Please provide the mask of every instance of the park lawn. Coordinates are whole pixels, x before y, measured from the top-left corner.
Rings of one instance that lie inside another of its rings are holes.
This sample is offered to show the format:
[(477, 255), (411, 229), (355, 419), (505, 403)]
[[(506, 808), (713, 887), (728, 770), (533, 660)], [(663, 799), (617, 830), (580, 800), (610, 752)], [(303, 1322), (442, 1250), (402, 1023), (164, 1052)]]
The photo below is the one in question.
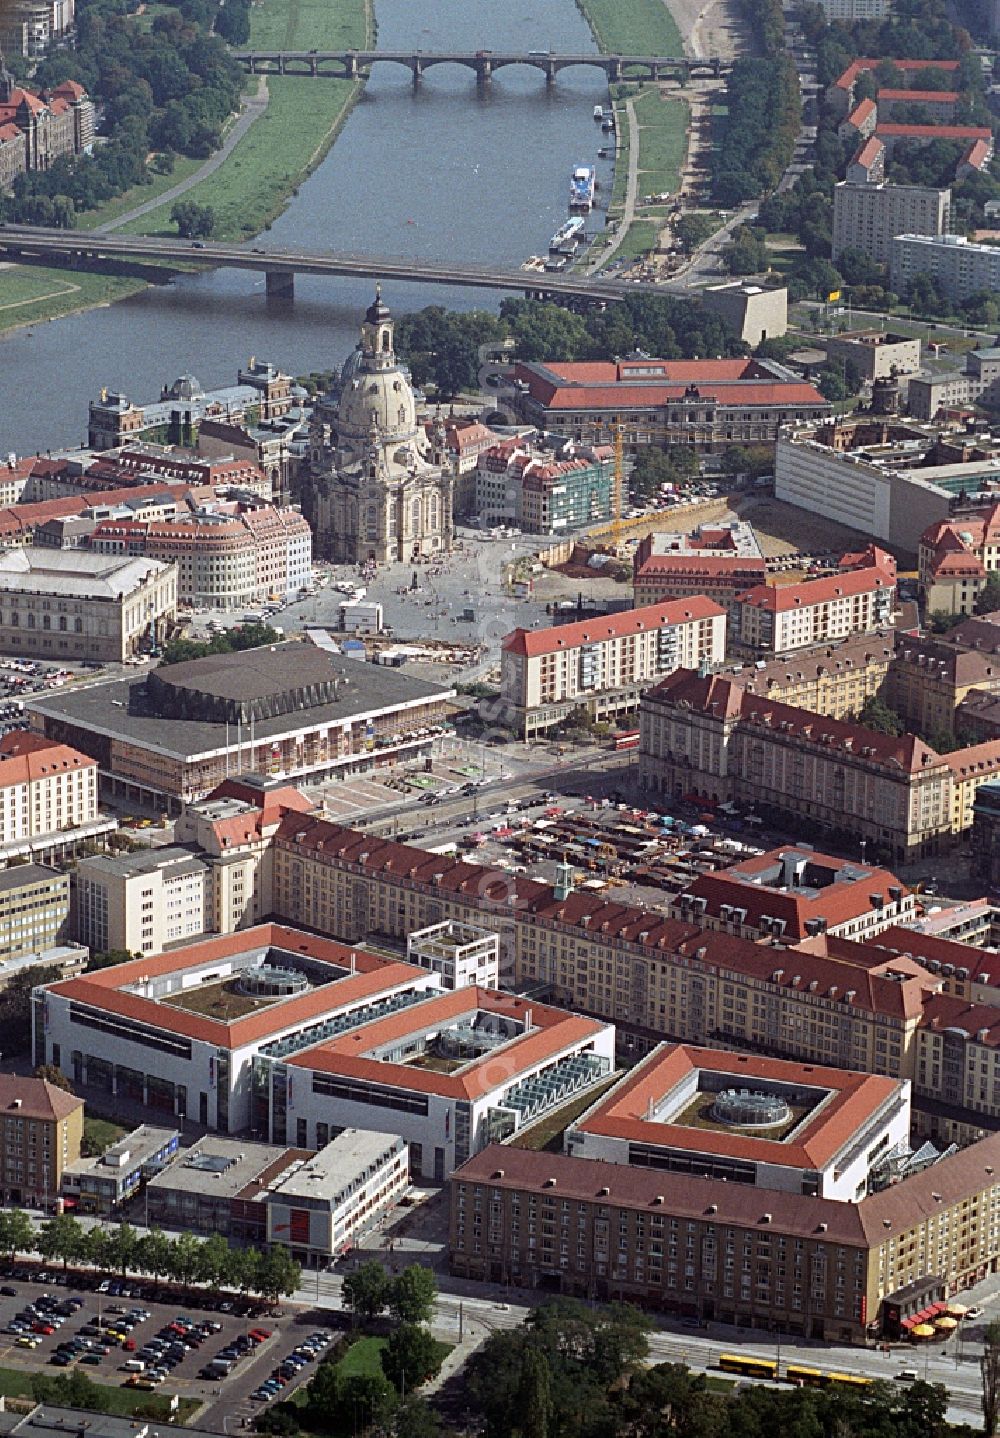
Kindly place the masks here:
[(0, 267), (0, 333), (17, 327), (41, 322), (70, 313), (124, 298), (144, 288), (144, 281), (129, 277), (30, 265), (12, 265)]
[(384, 1376), (380, 1356), (387, 1340), (381, 1337), (367, 1336), (359, 1339), (351, 1345), (336, 1365), (338, 1373), (343, 1377), (362, 1376)]
[[(333, 50), (354, 48), (363, 49), (368, 42), (366, 6), (355, 0), (303, 0), (264, 0), (252, 7), (250, 45), (255, 48), (305, 49), (322, 48)], [(316, 82), (307, 80), (298, 82), (311, 89)]]
[(113, 221), (133, 208), (155, 198), (190, 176), (203, 164), (203, 160), (178, 155), (172, 174), (166, 175), (153, 175), (151, 184), (138, 184), (101, 207), (78, 214), (76, 224), (77, 229), (88, 230)]
[(643, 256), (655, 248), (661, 227), (657, 222), (641, 220), (632, 224), (614, 257), (630, 260)]
[(681, 99), (664, 98), (655, 90), (647, 90), (633, 102), (639, 129), (639, 157), (638, 172), (640, 193), (674, 193), (679, 188), (681, 168), (686, 154), (689, 111), (687, 103)]
[(683, 41), (677, 26), (662, 0), (601, 0), (577, 0), (578, 5), (591, 27), (600, 48), (604, 53), (642, 55), (683, 56)]

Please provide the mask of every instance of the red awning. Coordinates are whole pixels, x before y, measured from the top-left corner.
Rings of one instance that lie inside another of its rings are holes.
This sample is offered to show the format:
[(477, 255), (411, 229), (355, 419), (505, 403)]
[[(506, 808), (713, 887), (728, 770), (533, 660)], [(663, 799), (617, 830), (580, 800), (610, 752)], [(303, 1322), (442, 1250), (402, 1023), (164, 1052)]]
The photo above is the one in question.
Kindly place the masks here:
[(917, 1323), (917, 1319), (914, 1316), (901, 1320), (901, 1328), (908, 1330), (912, 1328)]
[(930, 1306), (929, 1312), (935, 1315), (939, 1315), (947, 1312), (949, 1305), (946, 1301), (938, 1301)]

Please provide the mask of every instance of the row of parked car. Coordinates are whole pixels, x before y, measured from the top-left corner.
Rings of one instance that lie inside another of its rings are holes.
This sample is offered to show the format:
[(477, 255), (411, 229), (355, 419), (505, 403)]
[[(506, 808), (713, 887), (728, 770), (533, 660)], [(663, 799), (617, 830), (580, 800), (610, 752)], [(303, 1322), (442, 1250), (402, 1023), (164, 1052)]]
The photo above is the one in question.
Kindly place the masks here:
[(199, 1376), (214, 1380), (220, 1380), (227, 1377), (240, 1360), (271, 1336), (271, 1330), (257, 1327), (248, 1330), (246, 1334), (237, 1335), (212, 1359), (202, 1369)]
[(179, 1314), (171, 1321), (163, 1325), (155, 1335), (147, 1340), (122, 1365), (122, 1369), (131, 1375), (126, 1381), (129, 1386), (143, 1388), (154, 1388), (191, 1353), (199, 1349), (205, 1341), (221, 1330), (222, 1324), (214, 1320), (196, 1320), (184, 1314)]
[[(4, 1331), (15, 1338), (16, 1346), (33, 1349), (41, 1343), (43, 1337), (53, 1334), (75, 1315), (84, 1302), (76, 1297), (59, 1298), (51, 1294), (42, 1294), (34, 1301), (25, 1305), (5, 1327)], [(0, 1291), (4, 1296), (16, 1296), (16, 1289), (5, 1284)]]
[(317, 1331), (311, 1334), (299, 1344), (285, 1360), (273, 1370), (270, 1376), (251, 1393), (251, 1400), (258, 1402), (267, 1402), (280, 1394), (282, 1389), (290, 1382), (310, 1363), (316, 1360), (319, 1356), (333, 1341), (332, 1335)]

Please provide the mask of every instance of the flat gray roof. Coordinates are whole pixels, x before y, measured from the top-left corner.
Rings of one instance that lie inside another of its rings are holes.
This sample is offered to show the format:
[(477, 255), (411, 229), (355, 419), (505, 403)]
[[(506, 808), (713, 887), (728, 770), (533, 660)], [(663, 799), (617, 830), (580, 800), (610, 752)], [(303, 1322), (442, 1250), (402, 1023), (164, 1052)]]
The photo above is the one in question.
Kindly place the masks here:
[[(107, 681), (26, 700), (25, 710), (116, 739), (127, 738), (129, 742), (182, 760), (224, 751), (238, 742), (234, 725), (200, 720), (161, 718), (151, 712), (146, 700), (144, 676), (128, 679)], [(400, 672), (393, 668), (351, 660), (341, 661), (351, 682), (343, 686), (336, 701), (254, 723), (255, 740), (274, 739), (319, 726), (360, 719), (399, 707), (453, 696), (454, 690)], [(248, 728), (243, 726), (243, 742), (249, 741)], [(305, 655), (307, 645), (296, 646)], [(336, 663), (335, 656), (326, 656), (327, 661)]]
[(39, 864), (30, 863), (14, 866), (0, 871), (0, 892), (15, 890), (31, 884), (35, 884), (63, 877), (58, 870)]
[(176, 1191), (204, 1195), (210, 1198), (226, 1199), (234, 1197), (289, 1152), (288, 1147), (206, 1136), (189, 1149), (183, 1152), (162, 1171), (149, 1181), (148, 1189), (160, 1191)]
[(208, 866), (193, 850), (183, 846), (165, 846), (139, 850), (114, 856), (101, 854), (84, 858), (80, 862), (86, 872), (96, 872), (125, 877), (152, 872), (162, 869), (169, 869), (172, 876), (204, 871)]

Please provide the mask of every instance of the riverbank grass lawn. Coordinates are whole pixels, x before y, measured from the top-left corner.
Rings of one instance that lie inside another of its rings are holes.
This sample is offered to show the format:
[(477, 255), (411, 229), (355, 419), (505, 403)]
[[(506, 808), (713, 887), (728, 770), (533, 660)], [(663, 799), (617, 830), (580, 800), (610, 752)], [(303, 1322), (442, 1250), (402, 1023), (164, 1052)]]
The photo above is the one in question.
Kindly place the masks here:
[(680, 56), (684, 53), (682, 36), (663, 0), (577, 0), (578, 6), (590, 25), (601, 51), (608, 54)]
[(0, 333), (19, 327), (46, 321), (66, 314), (119, 300), (144, 288), (144, 281), (134, 278), (27, 265), (1, 264), (0, 269)]
[(674, 193), (679, 189), (681, 171), (687, 149), (687, 133), (689, 121), (689, 107), (684, 100), (664, 97), (653, 89), (644, 91), (633, 103), (639, 128), (638, 186), (640, 197), (644, 194)]
[[(288, 197), (325, 155), (358, 92), (358, 81), (268, 76), (269, 105), (218, 170), (187, 192), (184, 199), (212, 207), (216, 213), (215, 238), (244, 239), (259, 233), (281, 212)], [(370, 37), (371, 24), (366, 0), (265, 0), (251, 8), (251, 47), (306, 50), (364, 48)], [(170, 206), (165, 205), (123, 227), (122, 233), (176, 236), (176, 228), (170, 219)]]

